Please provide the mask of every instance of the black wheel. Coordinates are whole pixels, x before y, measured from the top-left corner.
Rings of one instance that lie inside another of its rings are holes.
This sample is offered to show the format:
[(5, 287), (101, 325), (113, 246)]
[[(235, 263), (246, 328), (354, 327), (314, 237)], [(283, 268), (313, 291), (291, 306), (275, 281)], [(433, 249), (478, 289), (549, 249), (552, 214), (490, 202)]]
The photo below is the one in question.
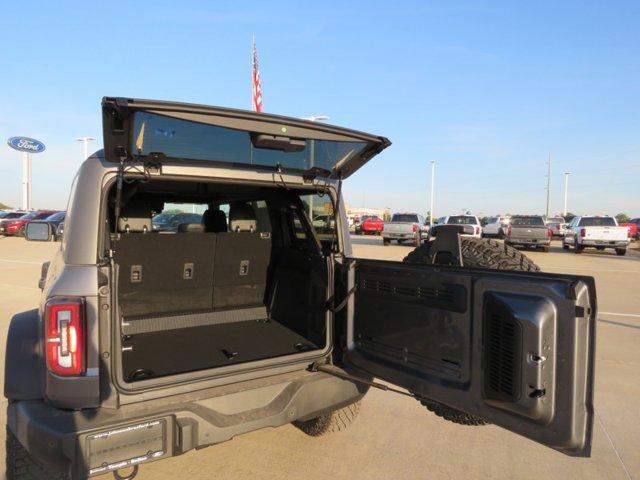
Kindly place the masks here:
[(58, 472), (54, 472), (35, 462), (29, 453), (20, 443), (11, 431), (7, 427), (6, 436), (6, 476), (7, 480), (69, 480), (70, 476), (66, 474)]
[(390, 239), (386, 238), (383, 238), (383, 245), (385, 246), (389, 246), (390, 244)]
[(19, 237), (25, 237), (25, 227), (23, 226), (18, 230), (17, 235)]
[(577, 254), (581, 254), (583, 251), (585, 246), (579, 245), (577, 238), (575, 238), (574, 241), (574, 253)]
[(615, 251), (617, 256), (622, 256), (626, 255), (626, 248), (616, 248)]
[(547, 253), (549, 252), (550, 248), (549, 246), (545, 246), (541, 248), (541, 251)]
[(316, 437), (344, 430), (355, 421), (360, 409), (360, 401), (359, 401), (343, 408), (307, 421), (299, 421), (292, 423), (298, 428), (308, 435)]
[[(497, 240), (468, 237), (460, 237), (463, 266), (474, 268), (487, 268), (501, 270), (534, 271), (539, 271), (539, 267), (525, 255), (511, 246)], [(474, 426), (485, 425), (489, 423), (485, 419), (456, 409), (426, 398), (417, 398), (420, 402), (432, 412), (446, 420), (463, 425)], [(432, 242), (430, 240), (414, 250), (404, 258), (403, 262), (427, 263)]]
[(499, 235), (497, 235), (499, 239), (504, 239), (505, 235), (503, 230), (501, 229), (499, 229), (498, 234)]
[(419, 232), (414, 241), (414, 245), (415, 247), (419, 247), (421, 244), (421, 237)]
[(565, 243), (564, 244), (564, 240), (562, 244), (562, 249), (565, 250), (569, 250), (569, 245)]

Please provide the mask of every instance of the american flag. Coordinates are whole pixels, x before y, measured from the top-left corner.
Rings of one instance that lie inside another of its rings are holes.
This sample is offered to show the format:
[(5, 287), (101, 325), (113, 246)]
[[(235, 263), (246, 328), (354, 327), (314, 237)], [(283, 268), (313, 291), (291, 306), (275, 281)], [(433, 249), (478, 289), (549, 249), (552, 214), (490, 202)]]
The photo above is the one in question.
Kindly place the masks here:
[(260, 75), (258, 63), (258, 59), (255, 38), (253, 40), (253, 62), (252, 75), (252, 102), (253, 110), (257, 112), (262, 112), (262, 95), (260, 79)]

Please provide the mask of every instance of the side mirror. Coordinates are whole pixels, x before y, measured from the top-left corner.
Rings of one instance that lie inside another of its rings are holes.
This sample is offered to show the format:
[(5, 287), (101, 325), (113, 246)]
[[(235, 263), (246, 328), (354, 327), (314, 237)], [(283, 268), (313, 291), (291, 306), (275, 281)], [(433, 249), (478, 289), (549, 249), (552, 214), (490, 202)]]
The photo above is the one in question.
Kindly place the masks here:
[(50, 224), (46, 222), (30, 222), (26, 225), (25, 234), (25, 238), (29, 241), (50, 241), (52, 236), (52, 229)]

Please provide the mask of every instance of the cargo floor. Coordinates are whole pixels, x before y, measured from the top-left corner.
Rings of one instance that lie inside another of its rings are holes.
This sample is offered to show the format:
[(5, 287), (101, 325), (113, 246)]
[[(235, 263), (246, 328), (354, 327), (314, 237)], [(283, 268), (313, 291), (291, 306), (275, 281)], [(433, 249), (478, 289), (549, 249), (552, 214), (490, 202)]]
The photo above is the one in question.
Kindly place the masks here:
[(318, 347), (303, 337), (273, 320), (248, 321), (139, 334), (131, 336), (125, 343), (133, 349), (123, 352), (123, 372), (126, 379), (132, 381), (253, 361), (317, 349)]

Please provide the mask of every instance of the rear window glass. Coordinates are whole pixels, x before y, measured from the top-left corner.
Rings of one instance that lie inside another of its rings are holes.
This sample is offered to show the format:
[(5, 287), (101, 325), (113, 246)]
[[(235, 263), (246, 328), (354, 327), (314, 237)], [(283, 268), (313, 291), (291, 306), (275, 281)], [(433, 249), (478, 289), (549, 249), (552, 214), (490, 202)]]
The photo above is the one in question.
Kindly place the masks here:
[(132, 144), (137, 155), (145, 156), (151, 153), (162, 153), (168, 158), (269, 166), (275, 167), (279, 164), (284, 168), (303, 170), (318, 167), (331, 171), (336, 164), (358, 154), (368, 146), (366, 142), (331, 141), (323, 140), (305, 140), (305, 146), (301, 151), (289, 152), (253, 147), (250, 132), (217, 126), (204, 124), (138, 111), (134, 116), (134, 124)]
[(450, 216), (447, 222), (448, 224), (469, 225), (476, 225), (477, 221), (475, 217), (471, 216)]
[(409, 223), (413, 222), (415, 223), (419, 222), (418, 217), (417, 215), (413, 214), (394, 214), (392, 218), (392, 222), (404, 222)]
[(611, 217), (583, 217), (580, 221), (579, 226), (616, 226), (615, 220)]
[(511, 221), (511, 226), (545, 226), (544, 220), (540, 217), (513, 217)]

